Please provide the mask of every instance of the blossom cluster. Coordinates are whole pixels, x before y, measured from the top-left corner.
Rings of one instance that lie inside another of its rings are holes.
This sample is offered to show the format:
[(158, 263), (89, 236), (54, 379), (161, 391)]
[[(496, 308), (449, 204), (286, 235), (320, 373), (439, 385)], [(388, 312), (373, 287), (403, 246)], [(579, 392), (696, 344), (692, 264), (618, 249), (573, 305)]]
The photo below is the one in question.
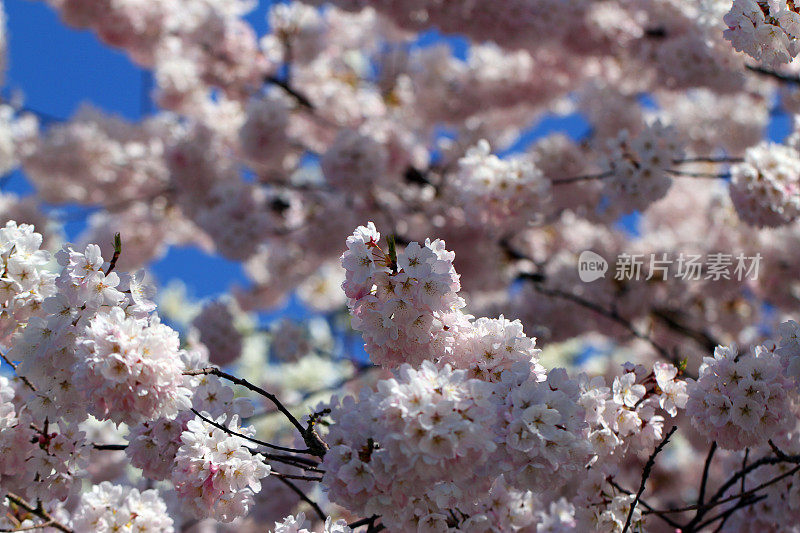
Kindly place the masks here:
[(167, 515), (167, 506), (157, 491), (152, 489), (140, 491), (135, 488), (115, 485), (105, 480), (83, 494), (73, 517), (72, 526), (80, 531), (91, 531), (99, 533), (109, 533), (119, 531), (132, 531), (154, 533), (170, 533), (174, 531), (172, 519)]
[[(276, 522), (274, 528), (270, 533), (313, 533), (308, 529), (310, 521), (306, 520), (305, 513), (301, 512), (296, 515), (287, 517), (280, 523)], [(351, 533), (352, 529), (348, 527), (346, 521), (341, 519), (334, 521), (329, 517), (327, 517), (321, 533)]]
[[(129, 443), (126, 452), (133, 466), (141, 469), (146, 477), (156, 480), (164, 480), (169, 478), (174, 467), (176, 454), (182, 443), (181, 436), (189, 421), (195, 419), (195, 414), (188, 408), (172, 416), (162, 416), (153, 420), (147, 420), (131, 426), (127, 438)], [(191, 401), (191, 409), (209, 414), (213, 419), (228, 413), (243, 417), (253, 415), (253, 405), (245, 398), (235, 398), (233, 389), (221, 381), (218, 377), (211, 375), (201, 375), (196, 377), (184, 376), (184, 384), (194, 392)], [(187, 368), (196, 369), (206, 362), (196, 353), (184, 353), (183, 358)]]
[(495, 409), (490, 399), (491, 389), (487, 383), (468, 378), (464, 370), (452, 370), (447, 364), (440, 370), (426, 360), (417, 371), (406, 364), (398, 370), (397, 378), (379, 382), (376, 392), (364, 390), (358, 399), (346, 397), (333, 405), (330, 417), (334, 421), (326, 438), (330, 448), (324, 459), (324, 481), (334, 501), (366, 516), (373, 514), (386, 516), (399, 527), (413, 527), (428, 522), (447, 522), (442, 510), (448, 508), (469, 508), (470, 502), (480, 499), (481, 490), (488, 490), (484, 466), (496, 446), (487, 436), (495, 419)]
[(500, 231), (518, 224), (527, 222), (542, 210), (549, 197), (550, 184), (531, 161), (523, 159), (502, 159), (490, 153), (490, 144), (485, 140), (481, 140), (476, 146), (469, 149), (459, 161), (459, 171), (450, 185), (455, 188), (461, 201), (465, 206), (467, 221), (473, 225), (490, 227)]
[(42, 305), (44, 300), (55, 292), (54, 277), (45, 267), (50, 258), (48, 252), (41, 249), (43, 236), (35, 231), (33, 226), (9, 221), (0, 230), (0, 255), (2, 259), (0, 289), (0, 338), (7, 342), (9, 336), (22, 324), (32, 317), (43, 315)]
[(672, 179), (669, 172), (675, 161), (682, 157), (683, 151), (674, 129), (658, 122), (646, 126), (638, 135), (633, 136), (626, 130), (622, 130), (613, 141), (609, 143), (609, 152), (608, 164), (610, 177), (604, 181), (609, 195), (633, 209), (644, 209), (652, 203), (664, 197), (672, 184)]
[(202, 413), (186, 423), (186, 429), (181, 435), (182, 444), (176, 454), (171, 478), (176, 490), (188, 509), (192, 510), (199, 517), (211, 516), (226, 523), (246, 514), (253, 501), (253, 494), (261, 490), (261, 479), (269, 475), (271, 470), (261, 454), (255, 453), (249, 448), (246, 438), (255, 435), (255, 429), (251, 426), (241, 427), (238, 416), (234, 414), (226, 424), (227, 415), (223, 415), (209, 423), (209, 413)]
[(737, 346), (718, 346), (713, 357), (704, 358), (698, 380), (687, 382), (689, 398), (686, 409), (698, 431), (717, 442), (720, 447), (734, 450), (761, 445), (774, 436), (794, 429), (794, 418), (786, 415), (794, 412), (794, 403), (789, 392), (791, 383), (783, 374), (781, 361), (773, 346), (760, 345), (751, 352), (739, 353)]
[(800, 154), (795, 147), (764, 142), (747, 149), (744, 162), (733, 166), (731, 170), (731, 197), (739, 215), (746, 223), (761, 227), (772, 227), (792, 223), (800, 214)]
[(347, 241), (348, 250), (342, 255), (342, 265), (347, 271), (344, 287), (352, 314), (352, 327), (364, 335), (368, 351), (376, 364), (392, 367), (405, 363), (418, 364), (425, 360), (438, 359), (436, 352), (443, 353), (451, 343), (458, 326), (464, 319), (460, 311), (465, 302), (457, 294), (460, 287), (459, 278), (452, 264), (454, 254), (446, 250), (442, 240), (426, 241), (423, 247), (413, 242), (393, 258), (378, 247), (380, 235), (371, 221), (367, 226), (360, 226)]
[(670, 363), (656, 362), (651, 373), (641, 365), (626, 365), (623, 374), (614, 378), (611, 388), (606, 387), (603, 379), (598, 377), (585, 384), (581, 402), (591, 427), (588, 437), (597, 455), (620, 460), (628, 449), (651, 450), (662, 437), (665, 415), (675, 417), (680, 409), (685, 408), (688, 400), (685, 381), (677, 379), (678, 369)]
[(724, 20), (728, 27), (724, 32), (725, 38), (730, 41), (735, 49), (769, 65), (775, 65), (791, 62), (800, 50), (798, 40), (800, 36), (800, 15), (791, 0), (769, 1), (745, 0), (734, 0), (731, 10), (725, 15)]
[(504, 445), (500, 460), (508, 463), (509, 472), (505, 475), (512, 485), (528, 490), (539, 492), (556, 487), (567, 482), (584, 469), (589, 462), (592, 450), (586, 438), (588, 426), (580, 400), (581, 391), (578, 381), (570, 379), (565, 369), (555, 369), (549, 372), (545, 381), (538, 381), (528, 378), (518, 384), (511, 384), (500, 411), (502, 419), (499, 435)]
[(183, 364), (179, 356), (179, 341), (177, 333), (150, 314), (155, 305), (145, 298), (140, 275), (118, 275), (102, 257), (99, 246), (90, 243), (82, 253), (67, 245), (55, 255), (62, 271), (55, 281), (55, 292), (41, 303), (46, 316), (31, 318), (15, 339), (9, 356), (21, 362), (20, 369), (36, 386), (32, 405), (36, 411), (53, 418), (64, 416), (67, 420), (80, 421), (90, 414), (119, 423), (129, 423), (173, 414), (188, 406), (189, 390), (183, 386)]

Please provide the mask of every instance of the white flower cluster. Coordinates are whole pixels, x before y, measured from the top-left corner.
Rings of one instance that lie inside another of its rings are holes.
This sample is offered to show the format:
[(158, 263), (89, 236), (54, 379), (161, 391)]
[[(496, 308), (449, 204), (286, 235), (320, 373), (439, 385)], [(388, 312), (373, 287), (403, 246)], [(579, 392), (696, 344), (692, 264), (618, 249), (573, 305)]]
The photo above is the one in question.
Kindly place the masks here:
[(13, 475), (11, 468), (18, 469), (23, 465), (24, 461), (12, 456), (12, 451), (24, 449), (14, 440), (25, 439), (24, 433), (13, 430), (19, 424), (14, 404), (10, 401), (14, 398), (15, 392), (8, 379), (0, 375), (0, 452), (0, 498), (5, 498), (5, 493), (2, 488), (9, 485), (7, 476)]
[(284, 154), (287, 141), (286, 130), (289, 118), (289, 111), (287, 105), (281, 99), (263, 97), (250, 100), (246, 108), (246, 119), (239, 131), (239, 142), (243, 155), (250, 161), (256, 164), (266, 165), (274, 162), (274, 154)]
[(352, 130), (342, 129), (334, 142), (321, 158), (320, 165), (326, 180), (332, 185), (349, 189), (368, 188), (384, 179), (386, 174), (387, 154), (385, 148), (372, 138)]
[(687, 379), (689, 398), (686, 409), (696, 429), (710, 440), (716, 441), (721, 448), (736, 450), (763, 445), (773, 436), (792, 430), (796, 423), (795, 416), (787, 416), (795, 411), (790, 393), (793, 388), (791, 381), (784, 376), (780, 356), (766, 345), (758, 346), (751, 352), (739, 354), (736, 346), (717, 346), (713, 357), (704, 358), (697, 381)]
[(741, 219), (748, 224), (760, 227), (772, 227), (787, 224), (795, 220), (800, 214), (800, 153), (794, 147), (768, 142), (763, 142), (755, 146), (748, 148), (745, 154), (745, 161), (731, 167), (731, 198)]
[(626, 130), (622, 130), (614, 140), (610, 141), (608, 163), (610, 177), (603, 180), (607, 194), (625, 210), (644, 210), (652, 203), (664, 197), (672, 184), (672, 179), (668, 173), (675, 160), (683, 157), (683, 149), (679, 144), (677, 135), (672, 127), (663, 125), (659, 120), (646, 126), (639, 134), (632, 136)]
[(61, 427), (51, 424), (34, 430), (35, 421), (25, 409), (17, 410), (14, 404), (15, 391), (6, 377), (0, 377), (0, 498), (5, 498), (6, 492), (14, 492), (25, 497), (49, 501), (66, 499), (80, 487), (79, 479), (86, 465), (89, 451), (84, 434), (74, 425)]
[[(562, 485), (584, 469), (589, 462), (591, 449), (585, 435), (588, 429), (580, 402), (580, 386), (578, 381), (570, 379), (564, 369), (554, 369), (547, 374), (546, 382), (528, 378), (520, 383), (507, 383), (511, 386), (501, 409), (501, 421), (500, 438), (503, 444), (501, 459), (509, 470), (506, 476), (510, 484), (519, 488), (539, 492)], [(517, 377), (507, 373), (509, 380), (519, 381)]]
[(179, 354), (179, 338), (176, 332), (153, 317), (148, 320), (128, 317), (121, 307), (113, 307), (106, 311), (100, 311), (92, 319), (78, 342), (77, 357), (74, 373), (86, 397), (90, 413), (100, 419), (107, 419), (128, 424), (149, 420), (162, 416), (174, 416), (178, 411), (189, 407), (190, 390), (183, 386), (183, 376), (184, 366)]
[(156, 490), (146, 490), (141, 492), (135, 488), (117, 485), (104, 481), (92, 487), (91, 491), (83, 493), (73, 516), (72, 527), (77, 531), (99, 533), (135, 533), (170, 533), (174, 531), (172, 518), (168, 515), (167, 506)]
[[(3, 103), (0, 107), (0, 175), (4, 175), (14, 170), (19, 164), (19, 159), (27, 153), (35, 142), (39, 127), (37, 119), (31, 114), (18, 115), (14, 108)], [(0, 10), (0, 25), (4, 25), (5, 14)], [(5, 66), (0, 58), (0, 66), (5, 72)], [(0, 57), (4, 58), (5, 54), (0, 51)], [(5, 44), (0, 42), (0, 49)], [(5, 36), (0, 36), (1, 42)]]
[(574, 518), (575, 512), (575, 507), (565, 499), (561, 498), (551, 503), (547, 509), (537, 513), (538, 522), (536, 528), (537, 533), (570, 533), (575, 531), (576, 523)]
[(775, 352), (782, 358), (788, 376), (796, 381), (800, 387), (800, 324), (793, 320), (790, 320), (781, 324), (778, 329), (781, 339)]
[(37, 141), (34, 149), (22, 159), (26, 174), (37, 187), (45, 200), (53, 202), (71, 201), (85, 204), (106, 201), (119, 202), (126, 199), (145, 198), (167, 186), (169, 175), (163, 158), (169, 121), (153, 119), (134, 125), (119, 118), (106, 115), (94, 108), (84, 107), (68, 122), (53, 124)]
[[(173, 417), (162, 417), (132, 426), (128, 438), (129, 444), (126, 451), (132, 465), (143, 470), (145, 477), (161, 481), (169, 478), (173, 468), (177, 452), (181, 445), (181, 433), (186, 430), (188, 422), (196, 417), (188, 408)], [(246, 398), (234, 398), (234, 390), (215, 375), (201, 375), (194, 377), (184, 376), (186, 385), (193, 390), (192, 406), (196, 411), (209, 413), (211, 420), (227, 413), (245, 417), (253, 415), (253, 404)], [(187, 368), (199, 368), (204, 361), (195, 361), (184, 351), (184, 358)]]
[(34, 227), (27, 224), (18, 224), (14, 221), (9, 221), (0, 231), (0, 340), (7, 341), (9, 336), (22, 324), (32, 316), (42, 314), (41, 305), (44, 299), (55, 292), (54, 280), (55, 276), (44, 268), (50, 260), (50, 253), (40, 249), (43, 239), (42, 235), (34, 231)]
[[(54, 420), (61, 416), (68, 420), (84, 420), (90, 410), (101, 418), (113, 418), (115, 422), (132, 421), (174, 411), (190, 393), (180, 386), (182, 369), (177, 354), (177, 335), (149, 314), (156, 306), (146, 298), (139, 276), (109, 272), (110, 265), (104, 261), (98, 246), (90, 243), (82, 254), (67, 245), (55, 255), (62, 270), (55, 282), (56, 292), (41, 303), (46, 317), (33, 317), (15, 338), (8, 356), (21, 362), (18, 370), (35, 384), (37, 391), (29, 405), (35, 412)], [(137, 393), (134, 386), (140, 374), (151, 382), (143, 381)], [(148, 383), (156, 384), (157, 388), (150, 392)], [(142, 339), (130, 337), (144, 332)], [(138, 398), (138, 392), (148, 392)]]
[(473, 225), (490, 228), (501, 231), (532, 220), (544, 209), (550, 193), (550, 184), (531, 160), (521, 157), (502, 159), (491, 153), (491, 148), (487, 140), (480, 140), (476, 146), (470, 148), (458, 162), (459, 170), (451, 184), (461, 204), (465, 208), (467, 222)]
[[(467, 509), (489, 489), (482, 468), (496, 447), (490, 436), (496, 411), (490, 399), (491, 385), (468, 377), (465, 370), (452, 370), (446, 365), (440, 370), (427, 360), (418, 371), (405, 364), (398, 370), (398, 378), (379, 382), (377, 392), (364, 390), (358, 400), (349, 396), (333, 406), (330, 416), (334, 422), (325, 441), (331, 446), (324, 459), (324, 483), (328, 488), (331, 500), (363, 515), (379, 514), (400, 530), (410, 530), (412, 524), (426, 522), (431, 512), (446, 521), (448, 508)], [(420, 514), (426, 507), (434, 510)]]
[(664, 414), (673, 417), (677, 415), (677, 410), (685, 407), (688, 400), (685, 381), (677, 379), (678, 369), (672, 364), (657, 362), (650, 373), (641, 365), (626, 365), (622, 376), (615, 377), (610, 390), (602, 377), (597, 377), (586, 384), (580, 401), (586, 412), (586, 417), (591, 427), (588, 438), (596, 455), (605, 459), (612, 455), (620, 461), (628, 450), (652, 450), (662, 437)]
[(734, 0), (730, 10), (724, 17), (724, 21), (728, 28), (723, 32), (724, 38), (728, 40), (737, 51), (745, 53), (757, 60), (772, 66), (791, 62), (800, 50), (800, 16), (792, 0)]
[(518, 320), (511, 321), (501, 315), (497, 319), (482, 317), (474, 321), (467, 337), (450, 353), (444, 355), (441, 362), (450, 364), (456, 368), (463, 368), (469, 370), (471, 376), (485, 381), (496, 382), (500, 381), (503, 372), (512, 368), (515, 363), (523, 362), (532, 366), (533, 372), (543, 377), (545, 373), (544, 368), (537, 362), (541, 351), (536, 346), (536, 339), (525, 336), (522, 323)]
[[(622, 533), (632, 503), (634, 499), (634, 495), (621, 492), (610, 483), (604, 473), (593, 469), (589, 471), (579, 488), (576, 499), (575, 519), (576, 525), (571, 531), (583, 531), (595, 533)], [(630, 531), (644, 531), (645, 519), (638, 504), (631, 518)]]
[[(305, 517), (305, 513), (301, 512), (294, 516), (288, 516), (280, 523), (276, 522), (274, 527), (270, 533), (314, 533), (309, 529), (310, 525), (309, 522)], [(347, 526), (347, 522), (342, 519), (333, 521), (331, 517), (327, 517), (323, 528), (322, 533), (350, 533), (354, 530)]]
[(380, 235), (371, 221), (366, 227), (360, 226), (347, 240), (348, 249), (342, 256), (342, 265), (347, 271), (344, 288), (352, 315), (352, 327), (362, 333), (373, 362), (388, 367), (398, 366), (403, 363), (417, 365), (426, 360), (437, 360), (452, 345), (457, 323), (465, 321), (460, 310), (466, 304), (457, 294), (460, 288), (459, 278), (452, 264), (455, 255), (445, 249), (445, 243), (438, 239), (432, 242), (428, 239), (423, 247), (414, 241), (397, 254), (396, 263), (378, 247)]
[(248, 447), (248, 441), (242, 436), (251, 437), (256, 433), (252, 426), (240, 427), (238, 415), (233, 415), (227, 425), (228, 414), (212, 420), (209, 413), (200, 413), (206, 418), (231, 430), (227, 432), (198, 417), (189, 421), (186, 429), (181, 435), (182, 444), (177, 453), (171, 479), (184, 505), (198, 517), (211, 517), (224, 523), (246, 515), (253, 502), (253, 495), (261, 490), (261, 479), (269, 475), (271, 469), (261, 454), (255, 453)]
[(200, 332), (200, 341), (209, 349), (209, 360), (214, 364), (222, 366), (232, 363), (241, 356), (243, 345), (243, 336), (236, 328), (234, 322), (235, 318), (232, 309), (235, 303), (222, 300), (218, 300), (207, 303), (198, 316), (192, 321), (192, 326)]

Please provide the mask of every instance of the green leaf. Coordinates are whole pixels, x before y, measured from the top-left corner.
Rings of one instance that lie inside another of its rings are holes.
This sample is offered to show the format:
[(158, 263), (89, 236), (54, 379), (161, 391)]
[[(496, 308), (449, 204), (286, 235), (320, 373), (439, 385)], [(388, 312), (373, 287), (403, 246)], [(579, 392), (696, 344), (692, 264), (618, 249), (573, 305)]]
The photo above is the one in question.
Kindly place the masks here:
[(391, 267), (394, 272), (398, 271), (397, 270), (397, 258), (395, 238), (394, 235), (387, 235), (388, 248), (388, 252), (391, 263)]

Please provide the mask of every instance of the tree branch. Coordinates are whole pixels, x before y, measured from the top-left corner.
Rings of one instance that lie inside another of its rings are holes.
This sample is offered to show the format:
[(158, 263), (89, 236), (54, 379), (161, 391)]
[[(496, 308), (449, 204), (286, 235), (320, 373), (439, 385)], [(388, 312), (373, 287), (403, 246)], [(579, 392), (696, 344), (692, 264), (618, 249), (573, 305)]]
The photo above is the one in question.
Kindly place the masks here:
[(39, 505), (35, 507), (16, 494), (12, 493), (7, 493), (6, 497), (9, 501), (30, 513), (44, 520), (48, 523), (47, 525), (65, 533), (75, 533), (70, 528), (54, 519), (50, 514)]
[(327, 517), (317, 503), (312, 500), (301, 490), (293, 483), (289, 480), (282, 477), (277, 477), (277, 479), (283, 483), (299, 496), (300, 498), (311, 506), (317, 514), (320, 519), (324, 522)]
[(622, 533), (626, 533), (631, 523), (635, 508), (645, 490), (646, 482), (650, 475), (652, 469), (655, 464), (655, 458), (662, 450), (665, 447), (673, 433), (677, 430), (677, 426), (673, 426), (664, 437), (659, 445), (654, 450), (648, 459), (643, 470), (641, 482), (636, 495), (630, 507)]

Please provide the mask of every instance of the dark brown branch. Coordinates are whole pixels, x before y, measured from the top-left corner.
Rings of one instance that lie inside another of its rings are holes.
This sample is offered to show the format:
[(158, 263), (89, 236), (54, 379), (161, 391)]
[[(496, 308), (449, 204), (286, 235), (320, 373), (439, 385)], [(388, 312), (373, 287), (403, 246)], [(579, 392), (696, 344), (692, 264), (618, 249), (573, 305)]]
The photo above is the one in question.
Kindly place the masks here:
[(271, 471), (270, 474), (275, 476), (281, 479), (289, 479), (305, 481), (310, 481), (321, 482), (323, 478), (319, 477), (306, 476), (302, 475), (287, 474), (274, 471)]
[(348, 524), (348, 528), (354, 529), (361, 526), (373, 524), (379, 517), (378, 515), (373, 515), (373, 516), (361, 519), (354, 522)]
[(227, 427), (205, 416), (192, 407), (191, 410), (192, 412), (204, 421), (221, 430), (227, 433), (241, 438), (258, 445), (280, 450), (283, 451), (297, 453), (309, 453), (309, 450), (302, 450), (284, 447), (276, 445), (251, 437)]
[(274, 76), (269, 76), (264, 80), (267, 82), (275, 85), (283, 90), (294, 99), (299, 105), (313, 111), (315, 107), (311, 101), (303, 94), (292, 87), (289, 83)]
[(613, 174), (611, 170), (600, 173), (584, 175), (560, 179), (554, 180), (551, 181), (552, 185), (559, 185), (572, 184), (587, 181), (601, 180), (609, 177)]
[(531, 278), (535, 290), (543, 295), (570, 301), (609, 319), (618, 324), (624, 328), (636, 337), (647, 342), (666, 360), (672, 362), (675, 366), (679, 366), (681, 362), (677, 358), (670, 355), (668, 351), (657, 343), (647, 334), (641, 332), (615, 310), (605, 308), (600, 305), (572, 293), (555, 289), (550, 289), (543, 286), (534, 279)]
[(320, 519), (324, 522), (327, 517), (317, 503), (312, 500), (301, 490), (293, 483), (289, 480), (282, 477), (277, 477), (277, 479), (283, 483), (299, 496), (300, 498), (311, 506), (317, 514)]
[(764, 76), (771, 77), (782, 82), (794, 84), (800, 84), (800, 77), (793, 75), (785, 74), (756, 65), (746, 65), (746, 69), (750, 71)]
[(662, 450), (666, 445), (671, 437), (677, 429), (677, 426), (673, 426), (664, 437), (659, 445), (654, 450), (648, 459), (643, 470), (641, 482), (639, 488), (633, 501), (631, 504), (622, 533), (626, 533), (626, 532), (630, 526), (635, 509), (645, 489), (646, 483), (655, 464), (655, 458)]
[(11, 366), (15, 373), (26, 386), (33, 392), (37, 392), (37, 388), (33, 384), (26, 376), (20, 375), (17, 371), (17, 365), (10, 360), (4, 353), (0, 352), (0, 357), (4, 361), (10, 366)]
[(680, 159), (673, 160), (673, 164), (703, 163), (739, 163), (744, 161), (744, 158), (738, 157), (730, 157), (726, 156), (716, 157), (712, 157), (695, 157)]
[(39, 505), (35, 507), (16, 494), (12, 493), (7, 493), (6, 498), (12, 503), (47, 522), (49, 526), (65, 533), (73, 533), (73, 531), (65, 525), (56, 520), (45, 510)]
[(309, 449), (308, 453), (319, 457), (323, 457), (327, 450), (327, 446), (322, 440), (313, 428), (304, 428), (294, 415), (291, 414), (276, 396), (242, 378), (238, 378), (215, 367), (210, 367), (201, 369), (186, 371), (183, 375), (214, 375), (246, 388), (270, 400), (277, 408), (295, 427), (300, 433)]
[(656, 309), (652, 311), (652, 315), (661, 321), (672, 330), (695, 341), (708, 351), (713, 352), (721, 343), (706, 332), (693, 329), (680, 322), (677, 317), (678, 313), (667, 309)]
[(699, 506), (704, 504), (705, 495), (709, 472), (710, 466), (717, 447), (716, 441), (713, 441), (710, 447), (704, 464), (703, 473), (699, 490), (698, 500)]
[(97, 450), (118, 451), (127, 449), (128, 445), (126, 444), (103, 444), (93, 443), (92, 445), (93, 449)]
[(666, 172), (673, 175), (677, 177), (702, 178), (703, 179), (721, 179), (730, 177), (730, 173), (717, 173), (695, 172), (691, 172), (673, 169), (666, 169)]

